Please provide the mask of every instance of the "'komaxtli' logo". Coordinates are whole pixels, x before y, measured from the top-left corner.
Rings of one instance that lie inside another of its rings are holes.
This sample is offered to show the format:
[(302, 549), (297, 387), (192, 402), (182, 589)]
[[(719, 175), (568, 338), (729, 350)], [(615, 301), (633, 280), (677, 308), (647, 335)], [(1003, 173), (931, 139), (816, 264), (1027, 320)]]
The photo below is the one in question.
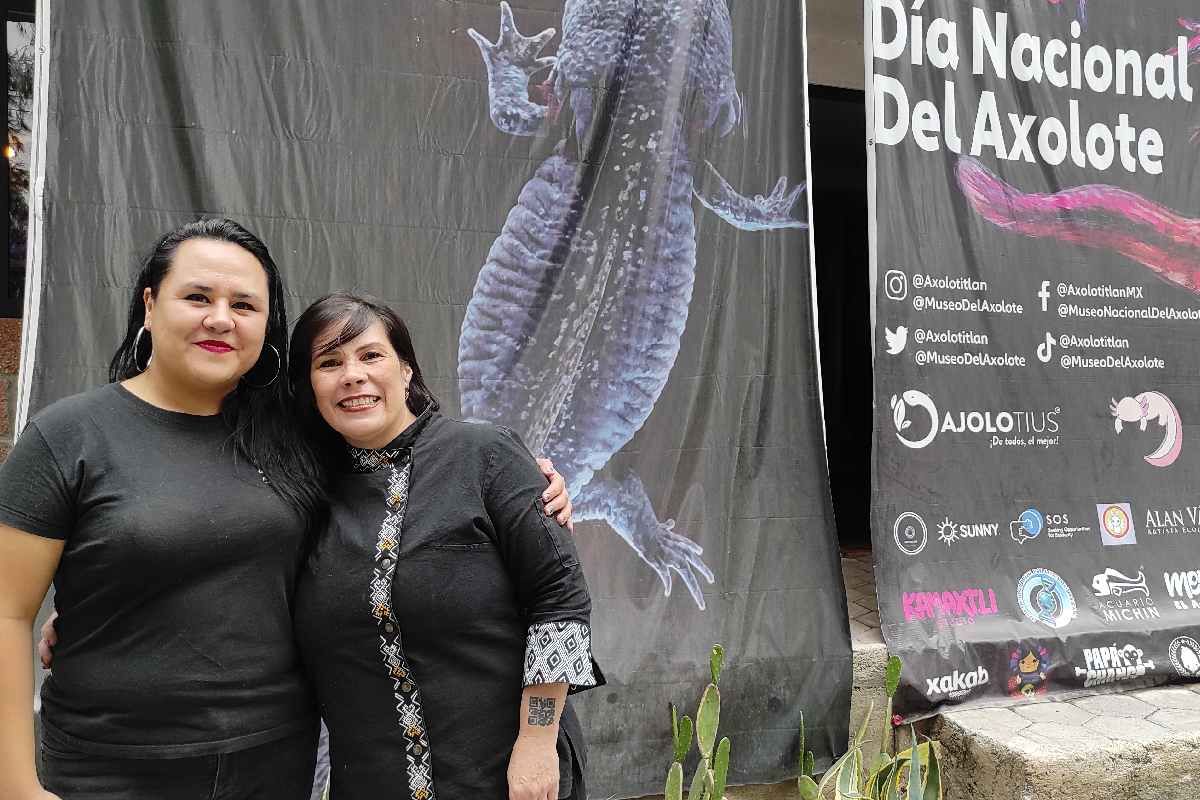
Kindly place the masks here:
[(981, 587), (937, 592), (903, 592), (903, 610), (906, 621), (932, 620), (941, 625), (954, 625), (974, 622), (977, 617), (996, 615), (998, 611), (994, 589)]

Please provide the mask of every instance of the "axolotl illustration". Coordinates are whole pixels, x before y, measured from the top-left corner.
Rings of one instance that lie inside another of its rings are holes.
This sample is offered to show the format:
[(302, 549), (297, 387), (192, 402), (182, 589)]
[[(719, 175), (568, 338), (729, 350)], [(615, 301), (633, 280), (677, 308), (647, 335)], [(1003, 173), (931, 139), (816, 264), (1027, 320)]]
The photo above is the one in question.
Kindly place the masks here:
[(1143, 458), (1149, 463), (1157, 467), (1165, 467), (1171, 465), (1178, 457), (1183, 446), (1182, 425), (1179, 413), (1170, 399), (1162, 393), (1155, 391), (1147, 391), (1131, 397), (1125, 397), (1119, 401), (1112, 399), (1109, 410), (1115, 419), (1115, 429), (1118, 434), (1123, 430), (1123, 423), (1137, 423), (1140, 431), (1145, 431), (1150, 422), (1156, 422), (1165, 429), (1163, 440), (1157, 449)]
[[(693, 198), (734, 227), (748, 232), (808, 226), (791, 215), (805, 184), (790, 189), (785, 176), (768, 195), (742, 196), (706, 162), (709, 192), (695, 187), (695, 143), (709, 130), (726, 137), (742, 118), (743, 106), (733, 70), (731, 18), (725, 0), (567, 0), (563, 9), (561, 42), (555, 56), (540, 55), (556, 30), (522, 36), (508, 3), (500, 3), (500, 32), (495, 42), (469, 29), (487, 69), (490, 119), (500, 131), (521, 137), (554, 131), (559, 143), (522, 188), (478, 276), (461, 330), (457, 368), (463, 417), (504, 424), (518, 431), (532, 450), (549, 456), (567, 478), (578, 520), (603, 520), (655, 571), (669, 595), (675, 572), (701, 610), (706, 605), (698, 578), (715, 581), (699, 544), (659, 517), (639, 476), (626, 465), (609, 465), (649, 417), (679, 353), (695, 280), (697, 243)], [(547, 69), (547, 80), (531, 85), (531, 78)]]

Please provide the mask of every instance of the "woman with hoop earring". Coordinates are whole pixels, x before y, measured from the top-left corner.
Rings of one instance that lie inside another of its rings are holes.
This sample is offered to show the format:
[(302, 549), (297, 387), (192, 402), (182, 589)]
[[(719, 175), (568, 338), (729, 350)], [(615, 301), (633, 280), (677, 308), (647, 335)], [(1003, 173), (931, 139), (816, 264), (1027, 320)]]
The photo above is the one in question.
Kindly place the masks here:
[[(316, 458), (292, 428), (286, 377), (287, 335), (282, 279), (264, 243), (230, 219), (208, 219), (183, 225), (161, 237), (142, 267), (130, 306), (126, 335), (110, 366), (111, 383), (55, 403), (30, 422), (0, 470), (0, 794), (6, 800), (209, 800), (294, 800), (309, 796), (314, 771), (317, 719), (293, 640), (291, 606), (306, 533), (324, 511), (325, 499)], [(31, 697), (32, 622), (52, 579), (58, 617), (53, 671), (42, 690), (41, 780), (35, 769)], [(559, 479), (548, 513), (565, 503)]]

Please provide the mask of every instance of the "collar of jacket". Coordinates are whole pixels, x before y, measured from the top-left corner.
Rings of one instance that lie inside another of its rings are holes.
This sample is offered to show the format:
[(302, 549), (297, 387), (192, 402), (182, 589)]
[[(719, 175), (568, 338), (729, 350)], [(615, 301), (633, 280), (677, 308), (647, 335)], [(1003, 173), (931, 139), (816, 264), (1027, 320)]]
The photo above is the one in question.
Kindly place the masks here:
[(414, 421), (394, 439), (382, 448), (357, 448), (348, 446), (348, 454), (352, 470), (358, 472), (372, 472), (391, 464), (392, 460), (406, 450), (410, 449), (429, 422), (437, 413), (432, 404), (429, 404)]

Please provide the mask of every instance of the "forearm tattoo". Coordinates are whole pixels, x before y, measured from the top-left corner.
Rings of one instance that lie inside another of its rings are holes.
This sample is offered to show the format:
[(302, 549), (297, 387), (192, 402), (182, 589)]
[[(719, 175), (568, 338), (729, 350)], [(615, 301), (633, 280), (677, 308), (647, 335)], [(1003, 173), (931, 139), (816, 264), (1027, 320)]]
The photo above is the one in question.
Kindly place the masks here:
[(556, 713), (556, 698), (529, 697), (529, 705), (528, 724), (532, 726), (548, 727), (554, 724)]

